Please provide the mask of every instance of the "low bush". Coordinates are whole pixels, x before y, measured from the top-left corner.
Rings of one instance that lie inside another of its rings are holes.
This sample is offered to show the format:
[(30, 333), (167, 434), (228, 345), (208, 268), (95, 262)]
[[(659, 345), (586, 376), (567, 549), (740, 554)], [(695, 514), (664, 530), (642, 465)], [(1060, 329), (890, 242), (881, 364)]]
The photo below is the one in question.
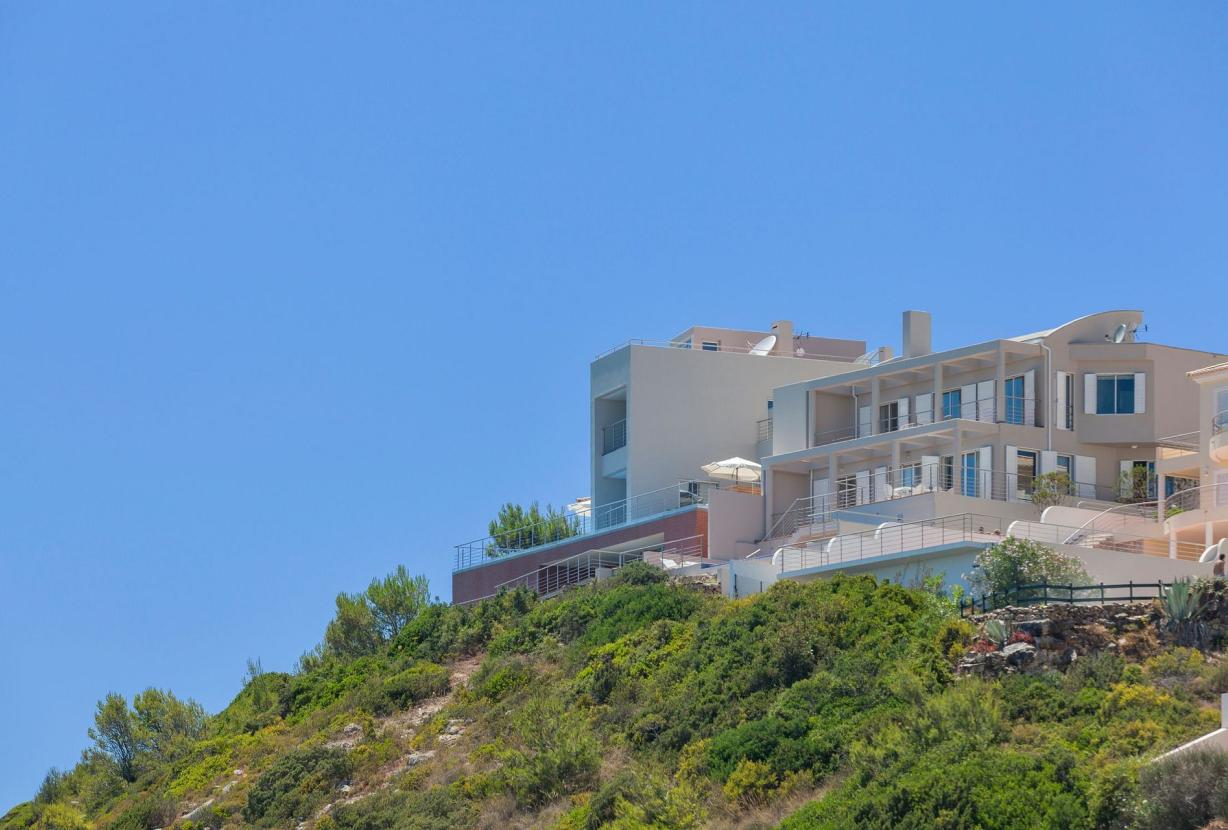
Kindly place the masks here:
[(1144, 800), (1140, 825), (1147, 830), (1194, 830), (1201, 828), (1215, 818), (1228, 818), (1228, 753), (1211, 750), (1189, 750), (1145, 766), (1139, 773), (1139, 788)]
[(446, 694), (449, 689), (449, 671), (441, 666), (423, 661), (384, 680), (383, 691), (397, 707), (406, 708), (427, 698)]
[(337, 749), (315, 747), (308, 749), (295, 751), (281, 757), (261, 775), (249, 792), (243, 815), (250, 822), (263, 826), (275, 826), (304, 821), (327, 800), (328, 795), (348, 778), (351, 772), (351, 766), (344, 752)]

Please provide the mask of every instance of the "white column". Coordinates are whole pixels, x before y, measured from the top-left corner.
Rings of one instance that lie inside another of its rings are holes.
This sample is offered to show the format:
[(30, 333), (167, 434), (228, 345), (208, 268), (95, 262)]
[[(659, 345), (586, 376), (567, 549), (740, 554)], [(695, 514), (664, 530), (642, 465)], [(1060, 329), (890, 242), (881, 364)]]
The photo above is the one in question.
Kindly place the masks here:
[(962, 446), (962, 435), (961, 420), (956, 420), (954, 428), (953, 449), (953, 476), (956, 492), (961, 494), (965, 492), (963, 481)]
[(933, 383), (933, 423), (942, 420), (943, 369), (941, 362), (937, 362), (934, 366)]
[(871, 381), (871, 399), (870, 403), (871, 413), (871, 434), (876, 435), (880, 433), (879, 424), (880, 386), (880, 378), (874, 377)]
[(1165, 521), (1165, 499), (1164, 494), (1166, 491), (1166, 480), (1167, 476), (1160, 472), (1157, 476), (1157, 522), (1162, 526)]
[(900, 477), (899, 472), (901, 460), (901, 453), (899, 441), (893, 441), (891, 445), (891, 471), (889, 474), (889, 487), (900, 486)]
[(1169, 538), (1169, 558), (1174, 560), (1177, 559), (1177, 540), (1175, 535), (1170, 533)]
[(1204, 530), (1205, 546), (1208, 547), (1214, 543), (1213, 522), (1207, 521), (1204, 525)]
[(1005, 350), (999, 345), (997, 357), (994, 406), (995, 410), (994, 417), (994, 422), (1003, 422), (1005, 418)]

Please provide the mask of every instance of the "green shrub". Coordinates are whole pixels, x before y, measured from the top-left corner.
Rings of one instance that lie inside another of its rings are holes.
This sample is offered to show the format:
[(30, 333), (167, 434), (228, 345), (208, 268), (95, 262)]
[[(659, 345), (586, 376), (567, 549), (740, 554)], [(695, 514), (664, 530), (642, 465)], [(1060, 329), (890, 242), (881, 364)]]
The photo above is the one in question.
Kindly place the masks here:
[(1047, 546), (1030, 540), (1008, 537), (1002, 541), (983, 550), (976, 556), (970, 582), (975, 593), (980, 596), (996, 593), (1003, 594), (1021, 585), (1044, 583), (1055, 585), (1085, 585), (1090, 583), (1090, 578), (1080, 560), (1062, 554)]
[(614, 584), (637, 585), (644, 585), (664, 583), (668, 582), (669, 577), (664, 569), (642, 561), (634, 561), (626, 564), (616, 570), (611, 581)]
[(525, 687), (532, 679), (532, 670), (526, 660), (516, 656), (492, 657), (485, 660), (470, 682), (470, 690), (476, 697), (493, 702), (501, 700), (504, 696), (517, 689)]
[(770, 765), (743, 758), (733, 770), (723, 787), (723, 792), (728, 800), (737, 804), (745, 809), (761, 806), (767, 803), (780, 782)]
[(248, 821), (264, 826), (272, 826), (303, 821), (327, 800), (329, 794), (349, 777), (352, 767), (343, 751), (321, 747), (295, 751), (281, 757), (261, 775), (249, 792), (243, 814)]
[(1142, 767), (1139, 774), (1139, 788), (1144, 800), (1140, 825), (1151, 830), (1195, 830), (1204, 826), (1214, 818), (1228, 818), (1228, 753), (1212, 750), (1189, 750), (1167, 758)]
[(399, 708), (406, 708), (426, 698), (447, 694), (449, 688), (449, 671), (441, 666), (427, 662), (420, 662), (403, 671), (388, 678), (383, 681), (383, 691)]

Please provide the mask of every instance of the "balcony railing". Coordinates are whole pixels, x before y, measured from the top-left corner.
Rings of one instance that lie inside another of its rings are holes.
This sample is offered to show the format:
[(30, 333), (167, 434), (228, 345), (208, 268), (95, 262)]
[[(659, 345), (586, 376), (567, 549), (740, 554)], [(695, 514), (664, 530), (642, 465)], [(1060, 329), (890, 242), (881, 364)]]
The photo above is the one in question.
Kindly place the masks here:
[(626, 446), (627, 436), (626, 418), (625, 418), (602, 428), (602, 454), (606, 455)]
[[(722, 342), (718, 349), (703, 349), (697, 344), (693, 345), (686, 342), (656, 339), (641, 339), (637, 338), (622, 342), (597, 355), (596, 359), (600, 359), (629, 346), (646, 346), (660, 348), (681, 349), (717, 353), (727, 353), (750, 354), (755, 344), (741, 346)], [(846, 355), (834, 355), (804, 352), (800, 355), (790, 347), (789, 351), (775, 351), (760, 356), (782, 358), (822, 360), (870, 366), (869, 355), (850, 356)]]
[[(997, 417), (995, 400), (972, 401), (962, 404), (956, 409), (940, 412), (940, 421), (959, 419), (991, 423), (1002, 423), (1029, 426), (1036, 426), (1037, 399), (1006, 397), (1001, 419)], [(817, 447), (877, 434), (882, 435), (935, 423), (935, 410), (926, 409), (904, 415), (880, 415), (877, 419), (877, 433), (872, 430), (872, 423), (868, 422), (821, 431), (815, 434), (812, 446)]]
[[(876, 469), (842, 477), (828, 492), (801, 500), (801, 514), (792, 521), (797, 525), (833, 510), (846, 510), (862, 505), (939, 492), (1000, 501), (1033, 501), (1038, 490), (1047, 504), (1062, 504), (1073, 506), (1082, 498), (1120, 503), (1123, 499), (1120, 489), (1081, 482), (1071, 482), (1067, 485), (1043, 476), (1027, 473), (1014, 473), (941, 461), (929, 464), (917, 463)], [(784, 514), (775, 517), (774, 525), (779, 524)], [(777, 537), (788, 534), (776, 532)]]
[(507, 531), (455, 546), (454, 570), (461, 570), (483, 564), (510, 555), (519, 554), (548, 545), (601, 532), (647, 518), (691, 507), (707, 504), (710, 490), (718, 488), (718, 483), (706, 481), (683, 481), (677, 485), (651, 491), (595, 508), (585, 508), (570, 515)]
[[(850, 564), (896, 554), (947, 545), (970, 543), (996, 544), (1009, 536), (1051, 544), (1064, 544), (1079, 529), (1038, 522), (1022, 521), (972, 513), (967, 513), (912, 522), (886, 523), (873, 530), (837, 536), (821, 542), (785, 546), (770, 554), (777, 569), (783, 573), (833, 565)], [(1168, 543), (1139, 535), (1120, 533), (1085, 536), (1069, 545), (1160, 557), (1169, 555)], [(1178, 558), (1194, 562), (1202, 554), (1203, 546), (1191, 543), (1177, 543)]]
[(1211, 425), (1211, 435), (1218, 435), (1228, 429), (1228, 409), (1218, 413), (1212, 418)]
[(757, 421), (757, 442), (771, 441), (773, 435), (773, 419), (771, 417)]

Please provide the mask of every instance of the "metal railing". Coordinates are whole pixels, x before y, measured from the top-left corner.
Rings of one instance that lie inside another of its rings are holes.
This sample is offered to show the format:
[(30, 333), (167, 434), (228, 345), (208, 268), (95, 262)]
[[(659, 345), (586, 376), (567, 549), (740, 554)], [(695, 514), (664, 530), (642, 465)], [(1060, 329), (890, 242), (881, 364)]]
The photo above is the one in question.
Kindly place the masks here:
[[(595, 359), (600, 359), (629, 346), (643, 346), (689, 350), (749, 354), (755, 348), (755, 344), (741, 345), (734, 345), (722, 342), (717, 349), (706, 350), (701, 348), (700, 344), (691, 344), (686, 341), (634, 338), (618, 344), (598, 354)], [(793, 345), (789, 343), (787, 351), (773, 351), (761, 356), (770, 357), (820, 360), (869, 365), (865, 356), (834, 355), (804, 352), (799, 355)]]
[(1136, 601), (1161, 598), (1172, 583), (1157, 582), (1151, 583), (1136, 583), (1132, 581), (1127, 583), (1109, 584), (1102, 583), (1082, 586), (1041, 583), (1021, 585), (1004, 592), (991, 592), (978, 598), (960, 598), (959, 607), (960, 616), (969, 616), (1011, 606), (1026, 606), (1055, 603), (1068, 604), (1084, 603), (1099, 604)]
[[(974, 543), (996, 544), (1008, 536), (1049, 544), (1067, 544), (1078, 547), (1161, 557), (1169, 556), (1168, 542), (1129, 533), (1091, 534), (1071, 542), (1066, 541), (1079, 529), (1039, 522), (1023, 521), (973, 513), (966, 513), (911, 522), (887, 522), (873, 530), (837, 536), (823, 542), (784, 546), (770, 555), (781, 572), (843, 564), (946, 545)], [(1205, 549), (1201, 545), (1178, 542), (1177, 558), (1195, 562)]]
[(624, 418), (602, 428), (602, 454), (606, 455), (626, 446), (627, 438), (627, 428), (626, 419)]
[(1228, 429), (1228, 410), (1224, 410), (1216, 414), (1211, 421), (1211, 436), (1218, 435)]
[(715, 482), (690, 480), (671, 487), (661, 488), (598, 507), (587, 507), (567, 516), (561, 516), (531, 525), (502, 532), (455, 546), (454, 572), (510, 555), (519, 554), (547, 545), (604, 531), (643, 519), (691, 507), (707, 504), (709, 491), (720, 486)]
[(1013, 473), (986, 468), (965, 466), (954, 458), (951, 463), (916, 463), (860, 471), (862, 476), (845, 475), (824, 495), (830, 499), (830, 509), (843, 509), (934, 492), (942, 492), (1000, 501), (1033, 501), (1038, 490), (1044, 495), (1046, 503), (1072, 505), (1077, 499), (1097, 499), (1114, 500), (1119, 491), (1090, 483), (1072, 482), (1061, 484), (1045, 475)]
[(1207, 485), (1202, 485), (1175, 492), (1164, 500), (1164, 517), (1169, 518), (1184, 512), (1219, 507), (1228, 506), (1228, 483), (1215, 483)]
[(552, 596), (567, 588), (584, 584), (594, 579), (601, 569), (615, 570), (630, 562), (644, 561), (668, 569), (710, 562), (704, 556), (704, 536), (697, 535), (665, 543), (656, 543), (629, 550), (616, 551), (599, 549), (588, 551), (537, 567), (520, 576), (496, 585), (495, 593), (524, 586), (542, 597)]
[(1002, 419), (996, 417), (996, 402), (990, 399), (961, 403), (958, 413), (932, 409), (926, 409), (901, 415), (876, 416), (871, 423), (864, 422), (816, 432), (813, 437), (813, 448), (872, 435), (883, 435), (935, 423), (935, 416), (940, 415), (938, 422), (960, 419), (983, 422), (1037, 426), (1036, 416), (1037, 408), (1035, 399), (1014, 398), (1008, 397), (1005, 401)]
[(769, 416), (768, 418), (757, 421), (757, 442), (770, 441), (773, 437), (773, 419)]

